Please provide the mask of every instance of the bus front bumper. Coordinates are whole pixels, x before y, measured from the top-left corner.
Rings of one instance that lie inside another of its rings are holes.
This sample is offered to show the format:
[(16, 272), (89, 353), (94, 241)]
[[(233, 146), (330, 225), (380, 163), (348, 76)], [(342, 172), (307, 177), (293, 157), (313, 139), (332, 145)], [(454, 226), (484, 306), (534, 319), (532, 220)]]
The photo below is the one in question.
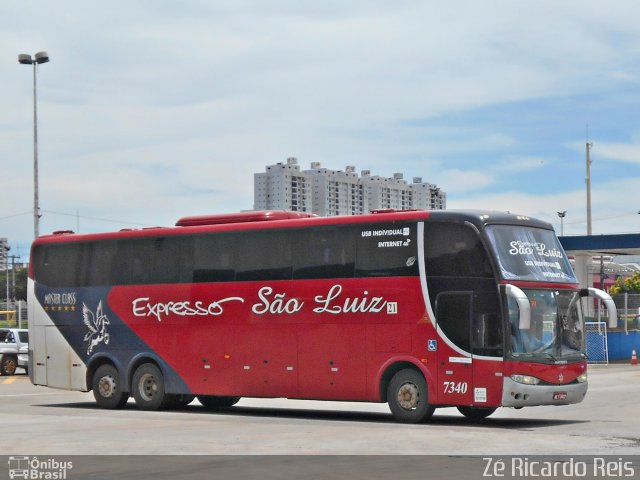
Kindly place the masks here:
[(517, 408), (527, 406), (556, 405), (565, 405), (579, 403), (584, 399), (588, 388), (588, 382), (560, 385), (529, 385), (516, 382), (509, 377), (505, 377), (503, 385), (502, 406), (507, 407), (513, 407)]

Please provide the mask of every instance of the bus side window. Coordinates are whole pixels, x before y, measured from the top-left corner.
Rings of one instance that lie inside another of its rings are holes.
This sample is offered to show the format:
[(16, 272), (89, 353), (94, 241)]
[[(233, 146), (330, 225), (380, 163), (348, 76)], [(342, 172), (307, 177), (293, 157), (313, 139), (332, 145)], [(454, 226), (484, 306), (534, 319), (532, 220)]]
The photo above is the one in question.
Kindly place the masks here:
[(350, 278), (354, 276), (355, 255), (355, 230), (351, 227), (326, 227), (301, 230), (292, 234), (293, 266), (293, 279), (344, 278)]
[(236, 257), (236, 281), (277, 280), (291, 280), (291, 237), (287, 231), (270, 230), (242, 233), (236, 236), (236, 241), (234, 247), (238, 253)]
[(194, 236), (193, 268), (192, 279), (194, 283), (213, 282), (233, 281), (235, 277), (235, 235), (229, 234), (217, 234), (219, 235)]
[(80, 276), (83, 253), (86, 249), (85, 244), (79, 243), (69, 243), (65, 244), (54, 244), (40, 245), (34, 253), (35, 269), (35, 280), (39, 283), (53, 288), (81, 286)]
[(448, 338), (465, 351), (470, 351), (470, 341), (469, 337), (470, 329), (473, 300), (473, 296), (472, 292), (446, 292), (438, 295), (436, 299), (436, 316), (440, 327)]
[(87, 258), (86, 285), (90, 286), (103, 285), (116, 285), (122, 283), (118, 277), (122, 274), (116, 274), (117, 270), (114, 269), (118, 252), (118, 242), (113, 240), (106, 240), (88, 245)]
[[(392, 223), (390, 224), (363, 224), (358, 232), (357, 239), (356, 277), (414, 276), (418, 276), (416, 224), (402, 224)], [(391, 236), (376, 236), (368, 234), (385, 231), (394, 232)]]

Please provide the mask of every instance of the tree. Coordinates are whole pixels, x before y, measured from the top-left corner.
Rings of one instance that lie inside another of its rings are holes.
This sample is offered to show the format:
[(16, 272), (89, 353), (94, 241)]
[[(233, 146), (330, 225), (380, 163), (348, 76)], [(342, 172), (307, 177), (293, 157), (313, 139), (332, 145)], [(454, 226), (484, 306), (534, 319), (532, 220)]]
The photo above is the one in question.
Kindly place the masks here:
[(6, 295), (7, 273), (9, 276), (9, 294), (12, 299), (19, 300), (27, 300), (27, 284), (28, 268), (15, 268), (15, 291), (13, 288), (14, 273), (10, 270), (0, 271), (0, 301), (5, 302), (6, 300)]
[(630, 293), (640, 293), (640, 272), (636, 272), (634, 275), (623, 280), (622, 276), (618, 276), (613, 286), (609, 289), (609, 294), (614, 295), (625, 292)]
[(27, 288), (28, 268), (21, 268), (16, 270), (15, 275), (15, 290), (13, 293), (14, 299), (27, 301)]

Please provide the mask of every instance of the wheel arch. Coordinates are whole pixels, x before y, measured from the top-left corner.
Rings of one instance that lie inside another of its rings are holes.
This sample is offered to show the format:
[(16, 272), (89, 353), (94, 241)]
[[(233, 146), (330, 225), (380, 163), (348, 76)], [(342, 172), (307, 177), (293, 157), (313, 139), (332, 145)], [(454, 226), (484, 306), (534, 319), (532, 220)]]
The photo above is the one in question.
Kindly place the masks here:
[(142, 365), (146, 363), (150, 363), (156, 366), (162, 374), (165, 382), (168, 382), (169, 375), (164, 361), (163, 361), (156, 355), (150, 352), (141, 352), (133, 357), (130, 361), (128, 365), (126, 378), (127, 380), (127, 384), (131, 392), (131, 387), (135, 371)]
[[(86, 373), (86, 383), (88, 390), (86, 391), (92, 391), (93, 377), (97, 369), (102, 365), (109, 364), (116, 368), (121, 378), (125, 378), (125, 369), (122, 363), (114, 356), (105, 352), (104, 353), (100, 353), (91, 358), (87, 364)], [(129, 391), (129, 386), (128, 382), (123, 386), (128, 389), (122, 391)]]
[(377, 379), (379, 400), (382, 402), (387, 402), (387, 390), (392, 377), (398, 372), (404, 369), (411, 369), (415, 370), (423, 376), (427, 384), (429, 398), (433, 398), (435, 394), (434, 388), (435, 380), (423, 364), (413, 357), (398, 357), (389, 360), (379, 369)]

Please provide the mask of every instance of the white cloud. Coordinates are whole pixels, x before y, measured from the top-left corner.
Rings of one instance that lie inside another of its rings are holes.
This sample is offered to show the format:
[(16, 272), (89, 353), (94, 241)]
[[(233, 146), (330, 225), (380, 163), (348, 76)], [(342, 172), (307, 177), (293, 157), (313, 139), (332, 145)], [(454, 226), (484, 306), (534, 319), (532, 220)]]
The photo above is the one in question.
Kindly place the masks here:
[(510, 156), (509, 158), (498, 163), (494, 168), (496, 171), (504, 173), (520, 173), (538, 169), (543, 167), (547, 161), (543, 157), (535, 156)]
[[(551, 194), (540, 194), (509, 191), (447, 198), (447, 207), (454, 209), (467, 209), (472, 208), (512, 212), (542, 219), (554, 224), (556, 231), (560, 232), (560, 222), (557, 212), (567, 211), (564, 223), (564, 231), (566, 235), (575, 234), (585, 235), (587, 228), (586, 190), (582, 189)], [(640, 190), (640, 178), (630, 178), (605, 183), (592, 190), (592, 230), (594, 234), (639, 232), (640, 228), (640, 217), (638, 209), (629, 199), (635, 198)]]
[[(252, 173), (288, 156), (299, 156), (302, 164), (316, 160), (333, 169), (353, 164), (386, 176), (398, 171), (436, 183), (449, 193), (449, 203), (536, 206), (540, 213), (571, 208), (572, 194), (536, 196), (515, 192), (470, 197), (461, 195), (496, 188), (498, 174), (532, 172), (547, 158), (536, 152), (523, 156), (512, 152), (521, 146), (519, 138), (498, 127), (488, 134), (478, 125), (456, 125), (450, 116), (482, 107), (581, 93), (606, 92), (638, 82), (639, 38), (636, 1), (619, 1), (614, 6), (576, 0), (528, 2), (498, 1), (490, 4), (468, 0), (445, 3), (403, 0), (398, 2), (186, 1), (178, 5), (115, 1), (98, 7), (74, 0), (60, 5), (29, 1), (2, 3), (0, 38), (1, 78), (0, 159), (12, 178), (6, 190), (10, 199), (0, 203), (0, 218), (31, 209), (31, 73), (15, 61), (18, 53), (48, 50), (52, 61), (39, 70), (39, 100), (42, 209), (149, 223), (171, 224), (178, 215), (248, 209), (253, 201)], [(594, 147), (601, 157), (637, 163), (640, 143), (619, 144), (602, 139)], [(0, 237), (29, 238), (29, 217), (16, 222), (0, 221)], [(468, 166), (479, 153), (500, 155), (492, 166)], [(76, 219), (51, 216), (43, 217), (43, 231)], [(463, 166), (451, 160), (454, 156), (470, 158)], [(422, 119), (429, 119), (429, 128), (419, 127)], [(91, 224), (98, 230), (112, 225)]]
[(594, 148), (593, 152), (599, 157), (606, 159), (636, 164), (640, 165), (640, 143), (622, 143), (594, 142)]
[(454, 195), (460, 193), (466, 193), (487, 188), (493, 184), (495, 180), (490, 174), (480, 171), (453, 169), (446, 169), (437, 174), (438, 185), (447, 185), (445, 189), (448, 195)]

